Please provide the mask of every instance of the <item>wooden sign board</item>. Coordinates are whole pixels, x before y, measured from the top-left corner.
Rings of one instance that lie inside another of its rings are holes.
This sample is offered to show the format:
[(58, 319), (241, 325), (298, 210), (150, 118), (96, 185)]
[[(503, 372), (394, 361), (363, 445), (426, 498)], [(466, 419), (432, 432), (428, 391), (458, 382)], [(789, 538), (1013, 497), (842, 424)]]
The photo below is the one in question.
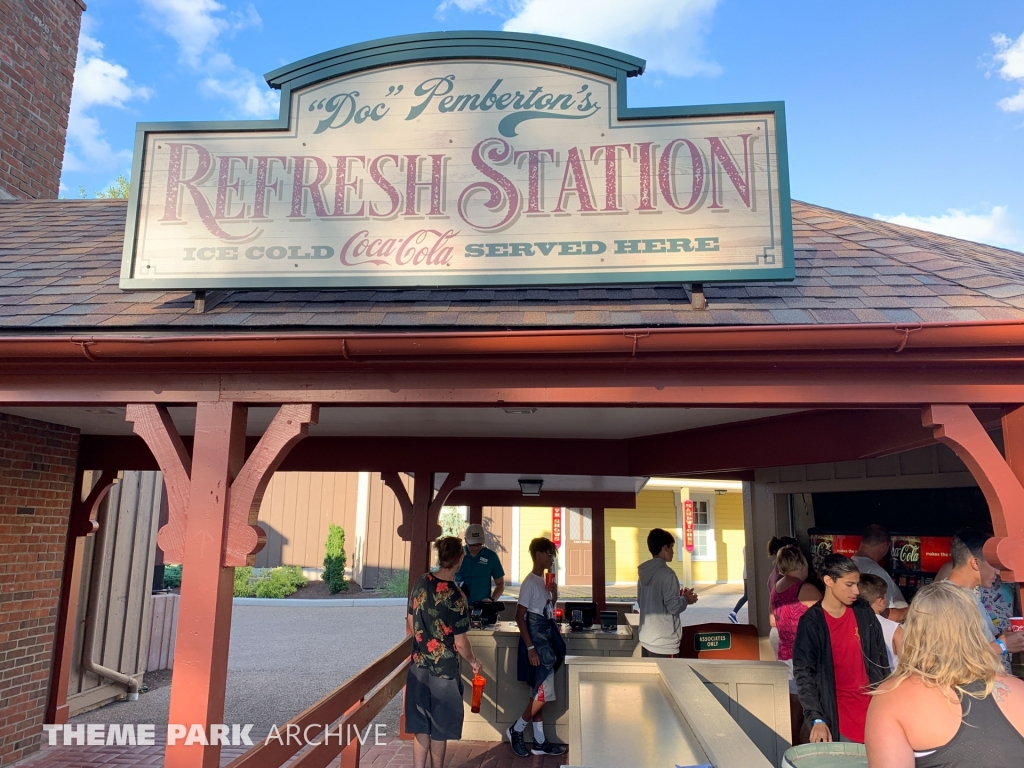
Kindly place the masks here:
[(332, 51), (271, 73), (267, 80), (283, 90), (280, 120), (260, 122), (139, 124), (121, 280), (124, 289), (281, 288), (510, 285), (737, 280), (788, 280), (794, 277), (783, 107), (781, 103), (637, 109), (626, 107), (626, 78), (643, 72), (642, 60), (572, 41), (505, 33), (452, 33), (389, 39)]

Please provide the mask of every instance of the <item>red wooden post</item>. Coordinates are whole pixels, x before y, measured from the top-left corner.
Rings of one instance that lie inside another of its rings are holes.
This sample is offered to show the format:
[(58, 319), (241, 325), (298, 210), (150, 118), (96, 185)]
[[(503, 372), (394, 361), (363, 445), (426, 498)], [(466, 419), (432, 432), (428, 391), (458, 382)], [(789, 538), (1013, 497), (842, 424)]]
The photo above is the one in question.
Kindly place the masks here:
[[(187, 730), (197, 723), (209, 734), (209, 725), (222, 723), (223, 718), (233, 592), (234, 568), (222, 566), (230, 501), (229, 486), (242, 466), (247, 409), (234, 402), (198, 403), (187, 518), (182, 551), (182, 580), (174, 668), (170, 699), (169, 723), (184, 725)], [(179, 739), (165, 748), (165, 768), (219, 768), (221, 746), (186, 745)]]
[[(1020, 484), (1024, 487), (1024, 407), (1019, 407), (1002, 417), (1002, 428), (1005, 458), (1007, 463)], [(1008, 510), (1004, 508), (1004, 513), (1016, 519), (1016, 523), (1007, 520), (1007, 527), (1024, 529), (1024, 509), (1017, 506)], [(1017, 572), (1017, 580), (1024, 580), (1024, 572)]]
[[(169, 514), (167, 524), (158, 532), (158, 542), (169, 559), (184, 564), (168, 726), (184, 726), (187, 734), (193, 726), (200, 726), (208, 736), (211, 725), (222, 723), (235, 566), (245, 565), (266, 539), (253, 520), (270, 477), (290, 449), (308, 433), (308, 424), (316, 421), (319, 407), (309, 404), (282, 406), (249, 458), (244, 462), (247, 406), (223, 401), (198, 403), (193, 453), (190, 457), (165, 407), (148, 404), (129, 404), (126, 418), (134, 423), (134, 431), (144, 438), (164, 475)], [(185, 745), (182, 737), (165, 750), (165, 768), (218, 768), (221, 745)]]
[(604, 610), (606, 605), (606, 580), (605, 547), (606, 542), (605, 531), (605, 508), (591, 508), (592, 544), (591, 550), (592, 564), (592, 590), (593, 600), (596, 604), (599, 611)]
[[(341, 752), (339, 762), (339, 768), (359, 768), (361, 755), (361, 744), (357, 734), (356, 738), (350, 738), (349, 734), (345, 733), (342, 738), (345, 739), (345, 745)], [(362, 700), (353, 705), (346, 713), (346, 718), (354, 711), (358, 709), (362, 704)], [(404, 733), (404, 710), (401, 719), (401, 733), (400, 738), (411, 738)], [(342, 719), (342, 725), (337, 726), (349, 730), (347, 721)], [(403, 711), (404, 709), (404, 689), (403, 691)]]
[(483, 524), (483, 505), (469, 505), (469, 524)]
[(968, 405), (943, 405), (931, 405), (923, 410), (922, 421), (924, 425), (932, 428), (935, 438), (949, 446), (967, 466), (978, 483), (989, 505), (995, 536), (986, 543), (985, 554), (990, 563), (1001, 569), (1004, 581), (1024, 581), (1024, 488), (1008, 462), (1008, 458), (1020, 464), (1021, 450), (1018, 444), (1021, 424), (1016, 412), (1003, 422), (1011, 427), (1006, 459), (1001, 455), (976, 416)]

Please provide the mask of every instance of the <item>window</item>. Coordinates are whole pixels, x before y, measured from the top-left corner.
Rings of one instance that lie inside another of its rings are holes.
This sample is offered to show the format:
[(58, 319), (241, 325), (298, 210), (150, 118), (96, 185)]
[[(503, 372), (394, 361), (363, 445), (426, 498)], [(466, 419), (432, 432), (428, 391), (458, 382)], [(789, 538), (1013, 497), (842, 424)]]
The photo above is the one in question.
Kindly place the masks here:
[(692, 554), (693, 560), (700, 560), (711, 561), (716, 560), (716, 553), (714, 523), (714, 497), (701, 497), (690, 495), (694, 505), (694, 549)]

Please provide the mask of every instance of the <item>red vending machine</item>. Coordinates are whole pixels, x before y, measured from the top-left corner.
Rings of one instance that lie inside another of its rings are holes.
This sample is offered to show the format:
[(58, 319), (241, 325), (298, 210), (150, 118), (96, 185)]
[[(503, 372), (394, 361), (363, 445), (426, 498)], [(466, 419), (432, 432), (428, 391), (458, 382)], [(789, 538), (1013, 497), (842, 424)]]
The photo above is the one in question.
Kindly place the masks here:
[[(935, 536), (910, 533), (891, 533), (892, 541), (889, 563), (883, 563), (908, 602), (920, 587), (932, 582), (936, 574), (943, 564), (950, 560), (951, 536)], [(829, 554), (836, 553), (853, 556), (859, 547), (860, 535), (814, 528), (809, 531), (812, 565), (818, 572), (822, 560)]]

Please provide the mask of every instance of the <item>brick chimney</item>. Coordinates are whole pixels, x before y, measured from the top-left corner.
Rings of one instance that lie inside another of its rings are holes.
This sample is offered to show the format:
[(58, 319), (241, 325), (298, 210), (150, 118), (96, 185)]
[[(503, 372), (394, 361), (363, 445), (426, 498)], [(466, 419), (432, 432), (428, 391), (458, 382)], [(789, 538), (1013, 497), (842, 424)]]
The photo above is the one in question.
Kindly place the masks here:
[(86, 6), (82, 0), (17, 0), (13, 2), (0, 2), (0, 199), (57, 199), (64, 152), (82, 12)]

